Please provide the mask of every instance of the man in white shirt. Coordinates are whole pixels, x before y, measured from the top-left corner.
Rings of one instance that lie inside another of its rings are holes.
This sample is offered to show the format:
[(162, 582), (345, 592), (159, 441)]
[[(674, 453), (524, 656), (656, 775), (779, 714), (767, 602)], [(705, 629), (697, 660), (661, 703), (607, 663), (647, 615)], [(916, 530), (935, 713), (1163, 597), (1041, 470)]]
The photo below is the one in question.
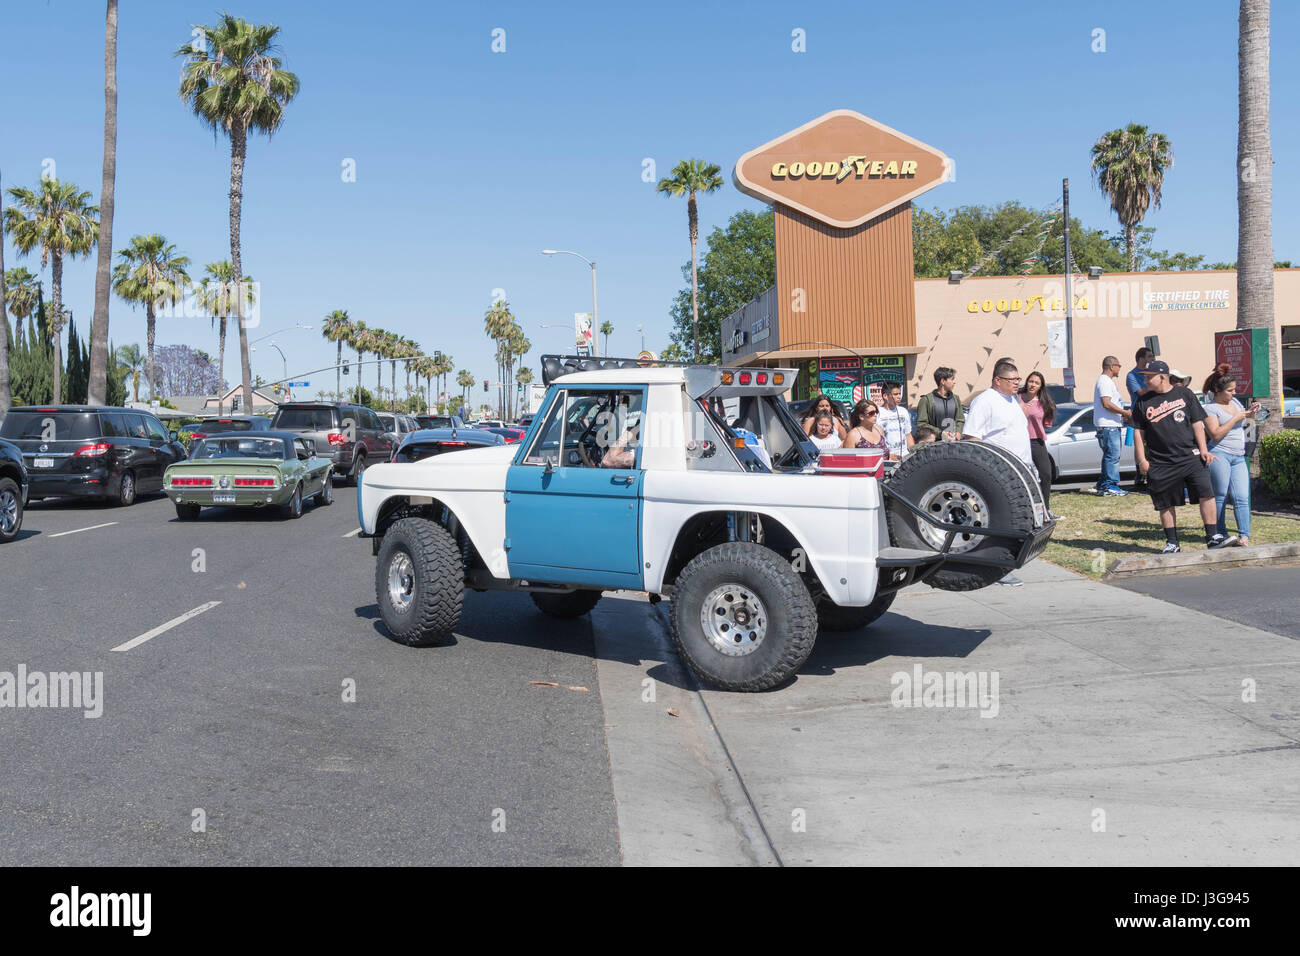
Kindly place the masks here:
[(1128, 493), (1119, 486), (1120, 475), (1119, 468), (1124, 426), (1132, 414), (1123, 408), (1118, 383), (1121, 365), (1116, 356), (1105, 356), (1102, 365), (1102, 372), (1094, 387), (1093, 418), (1097, 439), (1102, 451), (1102, 462), (1101, 475), (1096, 484), (1096, 494), (1100, 496), (1124, 496)]
[[(1037, 475), (1032, 456), (1028, 422), (1017, 393), (1021, 382), (1016, 366), (1006, 358), (997, 362), (994, 369), (992, 388), (983, 391), (973, 399), (963, 425), (962, 439), (982, 440), (1006, 449), (1024, 462), (1032, 474)], [(997, 583), (1009, 586), (1021, 586), (1024, 582), (1012, 574), (1008, 574)]]
[(900, 460), (906, 452), (914, 444), (911, 419), (908, 409), (901, 404), (901, 384), (897, 382), (884, 382), (882, 386), (882, 402), (879, 408), (877, 425), (883, 431), (891, 460)]
[(1017, 394), (1021, 380), (1015, 365), (1006, 360), (997, 362), (994, 370), (993, 387), (980, 393), (972, 401), (963, 426), (962, 438), (984, 440), (1004, 448), (1019, 457), (1033, 473), (1037, 474), (1033, 462), (1027, 420)]

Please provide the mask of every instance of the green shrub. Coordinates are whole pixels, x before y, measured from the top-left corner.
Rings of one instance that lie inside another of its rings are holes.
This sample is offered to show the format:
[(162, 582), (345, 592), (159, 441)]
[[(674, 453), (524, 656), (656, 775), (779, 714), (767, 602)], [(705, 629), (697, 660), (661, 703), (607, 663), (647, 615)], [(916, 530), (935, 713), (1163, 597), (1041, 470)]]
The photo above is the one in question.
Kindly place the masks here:
[(1300, 498), (1300, 431), (1288, 430), (1265, 437), (1260, 441), (1260, 456), (1259, 477), (1268, 490), (1278, 496)]

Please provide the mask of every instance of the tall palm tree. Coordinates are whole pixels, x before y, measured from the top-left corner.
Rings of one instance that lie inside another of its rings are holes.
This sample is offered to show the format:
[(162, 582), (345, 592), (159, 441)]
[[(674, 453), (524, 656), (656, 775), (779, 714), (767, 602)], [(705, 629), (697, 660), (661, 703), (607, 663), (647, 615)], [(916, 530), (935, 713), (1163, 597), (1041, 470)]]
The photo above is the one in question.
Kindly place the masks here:
[(219, 336), (218, 351), (218, 415), (224, 412), (224, 356), (228, 319), (238, 308), (238, 301), (242, 292), (245, 306), (250, 307), (255, 303), (255, 286), (251, 277), (245, 276), (237, 283), (232, 263), (228, 259), (205, 265), (206, 276), (200, 284), (197, 294), (198, 306), (212, 316), (218, 327)]
[(329, 341), (337, 343), (336, 382), (336, 389), (341, 395), (341, 376), (342, 352), (344, 345), (348, 340), (352, 327), (347, 311), (336, 309), (324, 317), (321, 329), (322, 335)]
[(161, 303), (174, 303), (183, 298), (189, 279), (186, 269), (189, 263), (188, 257), (177, 254), (175, 245), (167, 243), (164, 237), (158, 234), (133, 235), (128, 248), (118, 250), (119, 263), (113, 269), (113, 289), (126, 303), (145, 305), (147, 325), (147, 366), (146, 373), (152, 400), (154, 393), (154, 364), (156, 307)]
[(698, 159), (681, 160), (670, 172), (670, 176), (660, 180), (656, 187), (657, 191), (671, 197), (688, 196), (688, 222), (691, 251), (692, 305), (694, 346), (694, 360), (699, 361), (698, 327), (699, 312), (698, 303), (697, 253), (699, 229), (696, 193), (711, 193), (722, 187), (724, 183), (717, 164), (707, 164)]
[(1280, 397), (1281, 353), (1275, 326), (1274, 265), (1271, 230), (1272, 166), (1270, 120), (1270, 0), (1241, 0), (1239, 11), (1239, 113), (1237, 191), (1238, 200), (1237, 321), (1238, 329), (1268, 329), (1270, 363), (1274, 376), (1264, 389), (1257, 382), (1255, 393), (1267, 392), (1267, 403), (1273, 413), (1260, 430), (1268, 435), (1282, 428), (1280, 409), (1276, 404)]
[(137, 344), (119, 346), (115, 357), (117, 362), (132, 379), (133, 384), (134, 402), (139, 404), (139, 390), (140, 374), (145, 365), (145, 355)]
[(1102, 135), (1092, 147), (1092, 170), (1097, 183), (1107, 197), (1123, 228), (1129, 271), (1136, 271), (1136, 228), (1152, 204), (1159, 209), (1165, 175), (1174, 162), (1171, 144), (1167, 137), (1138, 124), (1129, 124), (1126, 128), (1113, 130)]
[(13, 314), (15, 320), (14, 333), (14, 347), (20, 347), (23, 342), (23, 320), (36, 313), (42, 298), (39, 277), (23, 267), (16, 267), (4, 273), (4, 299), (9, 312)]
[(369, 331), (364, 320), (357, 320), (350, 328), (347, 339), (347, 345), (357, 351), (357, 387), (355, 400), (359, 403), (361, 399), (362, 377), (362, 363), (363, 357), (369, 345)]
[(461, 390), (462, 403), (463, 407), (468, 405), (468, 391), (476, 384), (476, 378), (470, 370), (462, 369), (457, 372), (456, 381)]
[(64, 258), (87, 257), (98, 239), (98, 208), (88, 203), (92, 195), (70, 183), (61, 183), (55, 178), (42, 179), (37, 191), (15, 186), (8, 191), (16, 203), (5, 210), (4, 224), (21, 256), (39, 247), (42, 268), (49, 264), (51, 268), (51, 305), (48, 326), (54, 348), (52, 388), (53, 404), (61, 401), (62, 348), (60, 335), (66, 318), (62, 303), (62, 275)]
[[(243, 275), (240, 237), (243, 177), (249, 132), (264, 133), (270, 138), (283, 122), (284, 110), (299, 90), (299, 78), (282, 67), (275, 40), (280, 28), (274, 25), (255, 25), (224, 13), (215, 26), (200, 26), (195, 40), (177, 50), (175, 55), (185, 58), (179, 90), (182, 99), (211, 130), (228, 135), (231, 145), (229, 222), (231, 258), (235, 275)], [(238, 321), (244, 406), (251, 409), (253, 403), (246, 320), (241, 308)]]
[(116, 66), (118, 14), (116, 0), (107, 0), (105, 38), (105, 113), (100, 210), (100, 241), (97, 258), (93, 320), (91, 330), (88, 400), (89, 404), (105, 404), (107, 400), (109, 349), (109, 317), (113, 221), (115, 196), (115, 170), (117, 127), (117, 99)]
[(603, 337), (603, 354), (609, 356), (608, 339), (614, 330), (612, 322), (608, 320), (603, 320), (598, 330)]

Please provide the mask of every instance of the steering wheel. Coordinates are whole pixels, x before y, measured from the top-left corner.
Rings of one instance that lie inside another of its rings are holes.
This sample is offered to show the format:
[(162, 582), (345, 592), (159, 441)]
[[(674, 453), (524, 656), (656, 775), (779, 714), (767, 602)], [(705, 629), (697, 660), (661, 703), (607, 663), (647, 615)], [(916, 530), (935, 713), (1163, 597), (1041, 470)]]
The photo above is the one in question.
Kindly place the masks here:
[(599, 417), (597, 415), (577, 439), (577, 450), (585, 463), (589, 467), (599, 467), (603, 454), (595, 435), (596, 425)]

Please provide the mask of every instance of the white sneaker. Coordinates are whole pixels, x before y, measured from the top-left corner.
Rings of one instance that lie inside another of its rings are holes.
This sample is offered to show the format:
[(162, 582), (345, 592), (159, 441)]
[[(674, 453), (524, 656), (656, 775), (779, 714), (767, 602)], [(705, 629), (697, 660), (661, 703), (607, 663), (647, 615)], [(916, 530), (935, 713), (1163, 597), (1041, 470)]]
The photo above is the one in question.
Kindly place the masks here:
[(1162, 554), (1169, 554), (1180, 553), (1180, 545), (1172, 542), (1166, 542), (1163, 549)]
[(1024, 585), (1024, 581), (1011, 574), (1009, 574), (995, 583), (1002, 585), (1012, 587), (1019, 587)]

